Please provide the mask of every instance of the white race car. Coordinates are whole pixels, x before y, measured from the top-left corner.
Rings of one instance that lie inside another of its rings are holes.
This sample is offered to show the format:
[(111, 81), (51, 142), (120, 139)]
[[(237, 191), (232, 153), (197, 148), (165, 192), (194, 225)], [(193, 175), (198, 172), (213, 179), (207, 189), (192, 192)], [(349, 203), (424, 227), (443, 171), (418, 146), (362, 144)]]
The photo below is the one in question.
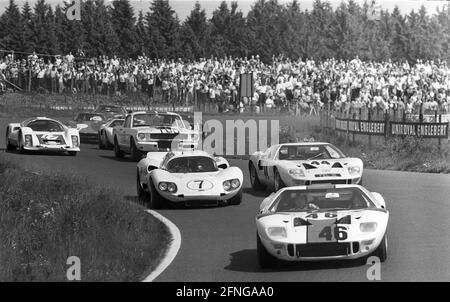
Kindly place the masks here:
[(386, 232), (389, 215), (383, 198), (379, 193), (371, 192), (359, 185), (341, 185), (323, 184), (320, 185), (289, 187), (272, 194), (263, 201), (260, 207), (260, 213), (256, 216), (257, 236), (257, 255), (260, 266), (264, 268), (269, 268), (275, 266), (279, 260), (292, 261), (354, 259), (373, 255), (378, 257), (382, 263), (387, 259), (387, 243)]
[(199, 131), (195, 130), (189, 129), (179, 114), (167, 112), (166, 113), (150, 112), (135, 112), (127, 114), (123, 126), (118, 126), (113, 129), (114, 147), (115, 157), (120, 158), (124, 157), (125, 153), (129, 153), (134, 160), (140, 160), (146, 152), (160, 151), (183, 150), (197, 149), (200, 136)]
[(250, 157), (249, 166), (250, 178), (252, 186), (256, 191), (267, 187), (272, 188), (276, 191), (286, 186), (292, 186), (318, 184), (322, 183), (345, 184), (362, 184), (363, 163), (361, 159), (347, 157), (337, 148), (331, 144), (320, 142), (309, 142), (305, 143), (289, 143), (273, 145), (264, 152), (257, 151)]
[(21, 152), (32, 151), (37, 151), (41, 150), (46, 151), (51, 151), (68, 152), (69, 155), (75, 156), (80, 150), (80, 146), (79, 129), (69, 128), (59, 121), (44, 117), (29, 118), (21, 123), (10, 123), (7, 128), (6, 133), (6, 146), (7, 150), (13, 150), (17, 149)]
[(151, 208), (158, 208), (162, 206), (164, 201), (176, 203), (183, 203), (186, 205), (209, 205), (228, 204), (237, 205), (241, 203), (242, 195), (243, 172), (237, 167), (230, 167), (228, 161), (221, 157), (215, 157), (202, 150), (190, 151), (154, 152), (148, 152), (147, 157), (141, 160), (137, 166), (137, 190), (139, 198), (145, 202)]
[(98, 131), (98, 145), (99, 149), (112, 149), (114, 145), (113, 130), (114, 127), (121, 126), (123, 125), (124, 119), (122, 118), (113, 118), (106, 122), (105, 124), (101, 125)]

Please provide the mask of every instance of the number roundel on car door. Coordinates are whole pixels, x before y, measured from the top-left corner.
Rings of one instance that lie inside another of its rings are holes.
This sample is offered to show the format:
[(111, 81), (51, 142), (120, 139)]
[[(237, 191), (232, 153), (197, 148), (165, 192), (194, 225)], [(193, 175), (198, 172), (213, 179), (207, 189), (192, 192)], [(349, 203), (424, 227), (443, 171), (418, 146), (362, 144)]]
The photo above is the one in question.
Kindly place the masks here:
[(213, 188), (213, 183), (207, 180), (192, 180), (187, 183), (187, 187), (192, 190), (201, 191), (203, 191), (208, 190)]

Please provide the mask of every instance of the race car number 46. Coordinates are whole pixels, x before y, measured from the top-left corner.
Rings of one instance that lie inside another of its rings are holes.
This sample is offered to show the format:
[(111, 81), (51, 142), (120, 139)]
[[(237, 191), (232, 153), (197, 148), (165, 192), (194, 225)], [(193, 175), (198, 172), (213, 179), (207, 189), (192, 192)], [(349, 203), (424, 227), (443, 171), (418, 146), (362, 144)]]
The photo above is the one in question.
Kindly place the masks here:
[(336, 223), (336, 219), (316, 220), (309, 220), (308, 222), (310, 223), (307, 228), (307, 238), (308, 243), (335, 242), (341, 240), (345, 240), (348, 238), (347, 231), (346, 227), (337, 225)]

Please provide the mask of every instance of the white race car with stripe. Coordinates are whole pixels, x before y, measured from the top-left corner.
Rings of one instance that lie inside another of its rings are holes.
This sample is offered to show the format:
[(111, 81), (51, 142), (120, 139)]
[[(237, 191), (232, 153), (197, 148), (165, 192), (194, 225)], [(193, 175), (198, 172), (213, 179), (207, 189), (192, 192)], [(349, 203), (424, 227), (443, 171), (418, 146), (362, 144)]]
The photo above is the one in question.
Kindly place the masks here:
[(125, 118), (123, 126), (118, 126), (113, 129), (114, 148), (115, 156), (119, 158), (124, 157), (125, 153), (129, 153), (134, 160), (140, 160), (146, 152), (197, 149), (200, 136), (198, 130), (190, 130), (179, 114), (167, 112), (166, 113), (150, 112), (134, 112), (128, 114)]
[(98, 145), (99, 149), (112, 149), (114, 145), (113, 130), (115, 127), (122, 126), (125, 119), (121, 118), (113, 118), (109, 120), (105, 123), (106, 124), (101, 125), (98, 131)]
[(304, 142), (300, 143), (289, 143), (273, 145), (264, 152), (257, 151), (250, 157), (249, 166), (250, 178), (252, 186), (256, 191), (267, 187), (276, 191), (286, 186), (294, 186), (326, 183), (343, 184), (362, 184), (363, 163), (361, 159), (357, 158), (346, 157), (340, 150), (331, 144), (322, 142)]
[(41, 150), (46, 151), (52, 151), (67, 152), (74, 157), (80, 150), (80, 146), (79, 129), (71, 128), (68, 127), (59, 121), (44, 117), (29, 118), (21, 123), (10, 123), (6, 130), (6, 146), (7, 150), (13, 150), (17, 149), (21, 152), (32, 151), (37, 151)]
[(137, 166), (137, 191), (140, 199), (147, 203), (150, 208), (160, 208), (165, 202), (180, 203), (187, 205), (197, 205), (241, 204), (242, 192), (243, 172), (237, 167), (230, 167), (228, 161), (221, 157), (215, 157), (204, 151), (196, 150), (194, 151), (148, 152), (147, 157), (141, 160)]
[(372, 255), (377, 256), (382, 263), (387, 257), (387, 243), (386, 232), (389, 216), (384, 199), (379, 193), (371, 192), (359, 185), (341, 185), (323, 184), (319, 185), (286, 187), (264, 199), (260, 207), (260, 213), (256, 216), (257, 238), (257, 254), (260, 267), (267, 268), (275, 266), (279, 260), (294, 261), (353, 259), (360, 258)]

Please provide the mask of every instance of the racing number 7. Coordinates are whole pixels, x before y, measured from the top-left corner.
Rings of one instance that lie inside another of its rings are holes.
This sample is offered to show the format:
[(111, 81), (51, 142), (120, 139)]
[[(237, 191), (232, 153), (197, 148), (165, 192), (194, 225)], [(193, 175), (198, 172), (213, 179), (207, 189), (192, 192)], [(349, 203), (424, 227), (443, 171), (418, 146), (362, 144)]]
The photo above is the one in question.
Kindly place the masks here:
[(204, 180), (199, 180), (194, 182), (198, 183), (198, 189), (202, 189), (203, 181)]

